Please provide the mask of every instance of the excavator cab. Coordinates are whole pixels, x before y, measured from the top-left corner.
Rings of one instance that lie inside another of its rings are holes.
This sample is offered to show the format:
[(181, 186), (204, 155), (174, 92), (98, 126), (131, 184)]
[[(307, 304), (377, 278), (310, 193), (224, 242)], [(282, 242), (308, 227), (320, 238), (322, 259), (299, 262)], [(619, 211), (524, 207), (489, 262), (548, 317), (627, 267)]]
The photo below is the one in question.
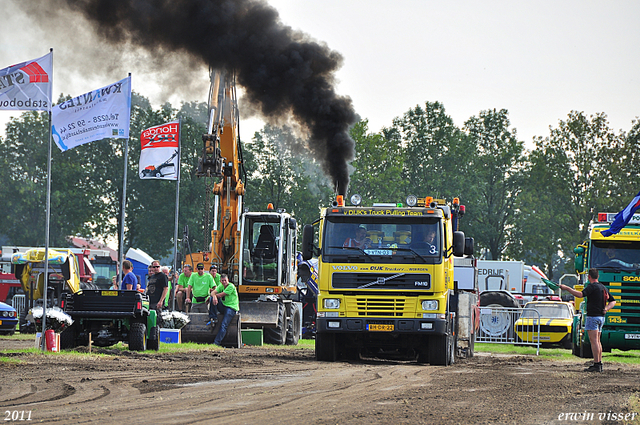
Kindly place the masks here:
[(243, 259), (243, 277), (246, 277), (248, 281), (275, 284), (278, 276), (278, 249), (280, 238), (280, 222), (268, 222), (270, 217), (250, 219), (246, 222), (245, 247), (244, 251), (249, 257)]

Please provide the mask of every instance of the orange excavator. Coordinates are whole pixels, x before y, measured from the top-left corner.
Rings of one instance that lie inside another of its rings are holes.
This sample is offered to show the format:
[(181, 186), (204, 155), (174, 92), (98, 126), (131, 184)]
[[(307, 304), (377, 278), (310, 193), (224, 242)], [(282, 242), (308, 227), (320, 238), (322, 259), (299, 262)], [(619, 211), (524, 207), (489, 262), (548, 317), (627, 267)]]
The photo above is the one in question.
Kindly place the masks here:
[[(235, 76), (230, 71), (214, 70), (211, 74), (208, 133), (203, 135), (203, 147), (195, 175), (206, 180), (205, 225), (205, 241), (203, 250), (186, 254), (184, 262), (193, 266), (203, 262), (207, 271), (211, 264), (215, 264), (220, 272), (228, 274), (230, 281), (236, 285), (239, 294), (241, 324), (242, 328), (263, 329), (264, 342), (274, 344), (297, 344), (301, 331), (302, 304), (297, 301), (296, 220), (284, 210), (275, 211), (270, 204), (264, 212), (243, 211), (243, 198), (246, 178), (238, 129), (239, 116), (236, 93)], [(214, 217), (210, 244), (208, 238), (211, 209)], [(215, 198), (211, 208), (211, 194)]]

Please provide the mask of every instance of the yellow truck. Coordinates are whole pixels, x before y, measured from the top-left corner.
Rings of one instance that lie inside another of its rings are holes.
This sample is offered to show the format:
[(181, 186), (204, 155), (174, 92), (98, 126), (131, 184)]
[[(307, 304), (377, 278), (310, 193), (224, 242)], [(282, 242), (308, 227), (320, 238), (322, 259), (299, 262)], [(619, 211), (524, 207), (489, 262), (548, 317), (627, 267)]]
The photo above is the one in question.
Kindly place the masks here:
[[(472, 355), (478, 311), (477, 271), (473, 259), (473, 240), (457, 230), (457, 220), (465, 213), (457, 198), (449, 206), (442, 200), (409, 196), (406, 203), (375, 203), (368, 207), (362, 206), (362, 197), (353, 195), (350, 206), (346, 206), (342, 196), (338, 196), (331, 207), (322, 209), (320, 219), (303, 229), (302, 256), (305, 261), (318, 255), (318, 287), (316, 329), (316, 359), (323, 361), (334, 361), (340, 359), (358, 359), (361, 355), (388, 358), (411, 358), (437, 365), (450, 365), (463, 344), (466, 355)], [(454, 258), (467, 255), (471, 282), (465, 290), (454, 276)]]

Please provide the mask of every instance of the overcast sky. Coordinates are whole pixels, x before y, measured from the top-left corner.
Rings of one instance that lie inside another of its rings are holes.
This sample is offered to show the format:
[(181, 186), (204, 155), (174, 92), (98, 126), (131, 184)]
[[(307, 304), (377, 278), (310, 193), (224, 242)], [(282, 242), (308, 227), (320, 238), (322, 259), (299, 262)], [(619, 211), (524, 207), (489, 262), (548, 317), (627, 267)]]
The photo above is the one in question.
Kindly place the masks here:
[[(573, 109), (589, 114), (606, 112), (613, 130), (629, 130), (633, 119), (640, 115), (640, 1), (511, 1), (343, 0), (269, 0), (285, 24), (304, 32), (343, 55), (344, 64), (337, 74), (339, 94), (351, 97), (357, 114), (369, 120), (370, 131), (376, 132), (409, 109), (426, 101), (441, 101), (457, 126), (485, 109), (507, 109), (520, 138), (529, 145), (534, 136), (547, 136), (549, 125), (554, 126)], [(54, 48), (54, 98), (60, 93), (78, 95), (126, 77), (126, 69), (133, 73), (133, 90), (149, 98), (156, 107), (166, 100), (179, 107), (179, 101), (206, 101), (208, 87), (207, 74), (204, 68), (201, 81), (194, 81), (184, 90), (173, 90), (134, 53), (121, 55), (122, 64), (102, 63), (100, 40), (80, 27), (75, 37), (61, 36), (54, 25), (44, 26), (14, 6), (19, 0), (3, 0), (4, 21), (0, 28), (0, 68), (47, 54), (50, 47)], [(242, 134), (245, 139), (262, 125), (255, 120), (241, 121)], [(3, 135), (5, 120), (20, 113), (2, 111), (0, 115)], [(79, 61), (72, 53), (87, 49), (86, 61)]]

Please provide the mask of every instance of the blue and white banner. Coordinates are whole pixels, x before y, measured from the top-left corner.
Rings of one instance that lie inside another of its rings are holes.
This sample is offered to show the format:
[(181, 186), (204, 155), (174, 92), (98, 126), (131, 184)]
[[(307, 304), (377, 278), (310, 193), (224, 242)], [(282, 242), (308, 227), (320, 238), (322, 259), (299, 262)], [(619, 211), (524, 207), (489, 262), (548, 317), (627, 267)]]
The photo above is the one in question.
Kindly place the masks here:
[(0, 110), (50, 110), (51, 105), (53, 55), (54, 54), (50, 53), (37, 59), (20, 63), (0, 70)]
[(606, 237), (619, 233), (621, 229), (627, 225), (633, 216), (635, 212), (640, 206), (640, 191), (634, 198), (628, 205), (628, 206), (616, 215), (609, 229), (602, 231), (601, 234)]
[(53, 138), (59, 148), (63, 151), (91, 142), (107, 138), (129, 138), (131, 100), (131, 76), (115, 83), (73, 98), (54, 107), (52, 111), (52, 132)]

